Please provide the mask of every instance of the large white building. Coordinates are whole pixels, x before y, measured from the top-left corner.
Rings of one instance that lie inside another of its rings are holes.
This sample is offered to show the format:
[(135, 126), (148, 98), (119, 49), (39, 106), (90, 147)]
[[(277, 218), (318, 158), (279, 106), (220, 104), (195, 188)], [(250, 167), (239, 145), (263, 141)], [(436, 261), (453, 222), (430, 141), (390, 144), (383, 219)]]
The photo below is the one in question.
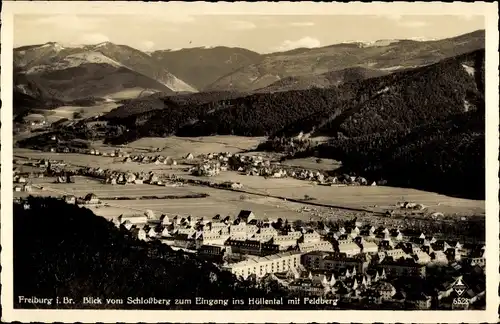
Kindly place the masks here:
[(289, 252), (284, 252), (262, 257), (249, 256), (246, 260), (235, 263), (224, 265), (223, 269), (227, 270), (236, 275), (247, 279), (250, 275), (254, 275), (258, 277), (262, 277), (270, 273), (284, 272), (292, 268), (296, 268), (300, 265), (301, 257), (301, 253), (297, 251), (291, 251)]

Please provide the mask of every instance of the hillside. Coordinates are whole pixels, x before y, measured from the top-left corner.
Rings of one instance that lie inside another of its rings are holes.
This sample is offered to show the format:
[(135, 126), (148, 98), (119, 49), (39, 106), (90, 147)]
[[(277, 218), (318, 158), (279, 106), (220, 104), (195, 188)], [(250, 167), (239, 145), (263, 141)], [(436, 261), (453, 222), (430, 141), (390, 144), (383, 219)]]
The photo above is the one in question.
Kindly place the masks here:
[(297, 136), (300, 132), (313, 136), (337, 136), (354, 137), (391, 130), (404, 130), (428, 123), (438, 119), (445, 119), (449, 116), (478, 109), (478, 101), (484, 100), (484, 50), (481, 50), (447, 59), (435, 64), (358, 82), (347, 83), (339, 87), (340, 91), (356, 94), (349, 101), (340, 103), (332, 109), (321, 111), (283, 129), (276, 135), (283, 136)]
[[(348, 82), (331, 89), (313, 89), (283, 92), (255, 94), (240, 98), (211, 103), (199, 106), (181, 107), (177, 110), (159, 111), (153, 114), (135, 116), (124, 123), (133, 129), (137, 123), (133, 119), (141, 119), (144, 126), (135, 128), (138, 136), (163, 136), (162, 134), (176, 133), (177, 135), (198, 136), (217, 134), (223, 135), (262, 136), (276, 134), (280, 136), (295, 136), (302, 132), (317, 135), (337, 136), (339, 132), (348, 137), (360, 136), (392, 129), (407, 129), (451, 115), (476, 109), (476, 101), (483, 96), (480, 90), (484, 77), (484, 50), (445, 60), (437, 64), (396, 73), (381, 77)], [(179, 119), (172, 119), (177, 113)]]
[[(276, 288), (272, 291), (249, 287), (237, 281), (229, 272), (221, 271), (216, 265), (198, 258), (194, 255), (174, 251), (168, 246), (158, 242), (148, 243), (136, 240), (124, 229), (118, 229), (111, 223), (100, 217), (94, 215), (90, 210), (67, 204), (53, 198), (39, 198), (29, 197), (27, 201), (28, 209), (24, 208), (24, 203), (14, 203), (13, 248), (15, 256), (14, 262), (14, 296), (36, 296), (40, 298), (70, 297), (77, 302), (72, 305), (31, 305), (35, 307), (44, 307), (90, 308), (82, 303), (81, 296), (90, 296), (104, 298), (150, 297), (171, 299), (201, 297), (214, 299), (219, 298), (230, 298), (235, 295), (241, 298), (252, 297), (266, 297), (271, 298), (282, 293)], [(135, 305), (126, 303), (122, 305), (92, 305), (91, 308), (132, 308), (165, 309), (166, 305)], [(184, 306), (172, 305), (169, 309), (182, 309)], [(18, 298), (14, 298), (14, 307), (19, 307)], [(191, 309), (204, 306), (193, 305), (186, 305)], [(211, 305), (210, 310), (218, 307)], [(241, 306), (248, 309), (253, 306)]]
[(242, 93), (225, 91), (221, 91), (219, 92), (202, 92), (190, 94), (166, 95), (161, 93), (157, 93), (143, 98), (127, 100), (122, 101), (123, 105), (120, 106), (106, 114), (104, 118), (108, 120), (115, 120), (119, 121), (124, 118), (132, 117), (157, 110), (166, 109), (170, 108), (175, 109), (182, 105), (193, 106), (205, 104), (222, 100), (227, 100), (242, 97), (246, 95)]
[(344, 166), (339, 172), (346, 172), (363, 175), (372, 179), (385, 179), (392, 185), (436, 191), (451, 195), (457, 195), (475, 199), (485, 199), (485, 131), (484, 110), (479, 110), (453, 116), (448, 120), (437, 121), (406, 130), (391, 131), (348, 139), (337, 139), (314, 148), (314, 152), (310, 151), (302, 152), (297, 156), (308, 156), (313, 155), (341, 160)]
[(295, 76), (284, 78), (268, 86), (254, 91), (259, 93), (266, 92), (300, 90), (312, 88), (328, 88), (339, 85), (346, 82), (350, 82), (358, 80), (362, 80), (385, 75), (389, 74), (389, 71), (379, 70), (360, 67), (354, 67), (336, 71), (332, 71), (317, 75)]
[(123, 90), (136, 88), (153, 89), (166, 92), (173, 93), (168, 87), (150, 78), (124, 67), (111, 65), (104, 63), (87, 63), (72, 67), (51, 71), (46, 71), (39, 73), (24, 76), (30, 83), (35, 84), (38, 89), (42, 89), (52, 97), (64, 101), (69, 101), (89, 97), (96, 97), (101, 98), (111, 96), (115, 93)]
[(248, 65), (221, 78), (206, 88), (210, 90), (232, 89), (238, 91), (251, 91), (264, 88), (274, 83), (290, 76), (301, 77), (321, 74), (353, 67), (360, 67), (385, 71), (394, 71), (431, 64), (446, 58), (451, 57), (483, 48), (485, 43), (484, 30), (480, 30), (475, 32), (443, 40), (431, 41), (398, 40), (374, 46), (368, 46), (362, 43), (348, 43), (310, 49), (298, 49), (287, 52), (266, 54), (260, 62)]
[(158, 63), (176, 76), (200, 90), (204, 90), (210, 84), (214, 82), (221, 77), (248, 65), (258, 63), (261, 59), (261, 54), (242, 48), (233, 48), (221, 46), (209, 48), (204, 47), (188, 48), (177, 50), (170, 50), (156, 51), (150, 54)]
[(101, 97), (111, 96), (115, 93), (119, 93), (132, 88), (140, 90), (131, 92), (130, 96), (135, 97), (143, 90), (161, 91), (166, 93), (187, 92), (196, 92), (197, 90), (158, 65), (152, 57), (140, 51), (124, 45), (117, 45), (107, 42), (101, 44), (67, 48), (57, 43), (49, 43), (41, 45), (26, 46), (14, 49), (14, 70), (19, 77), (15, 79), (15, 87), (26, 94), (36, 97), (43, 93), (48, 93), (51, 98), (62, 100), (73, 100), (88, 96)]

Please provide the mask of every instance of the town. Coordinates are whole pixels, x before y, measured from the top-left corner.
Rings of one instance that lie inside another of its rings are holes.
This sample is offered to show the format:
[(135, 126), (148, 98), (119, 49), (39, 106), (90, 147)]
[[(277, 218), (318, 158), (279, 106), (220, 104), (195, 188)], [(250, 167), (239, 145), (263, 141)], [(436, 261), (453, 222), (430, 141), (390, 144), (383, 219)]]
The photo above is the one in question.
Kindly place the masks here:
[[(312, 296), (338, 300), (336, 307), (369, 307), (374, 305), (418, 309), (459, 309), (481, 307), (485, 298), (485, 271), (484, 242), (461, 242), (436, 233), (420, 232), (399, 225), (385, 226), (355, 219), (342, 221), (331, 221), (324, 219), (313, 221), (290, 221), (285, 218), (261, 217), (250, 210), (242, 210), (236, 215), (208, 215), (200, 217), (154, 212), (149, 209), (143, 213), (123, 214), (109, 219), (115, 226), (126, 230), (130, 236), (143, 241), (158, 241), (178, 251), (195, 254), (217, 264), (221, 269), (231, 272), (238, 279), (258, 286), (273, 283), (288, 290), (291, 296)], [(204, 184), (201, 180), (188, 180), (175, 176), (159, 176), (152, 173), (115, 171), (98, 168), (75, 168), (64, 162), (44, 159), (27, 161), (16, 158), (14, 173), (14, 190), (33, 194), (32, 180), (47, 177), (53, 177), (56, 183), (65, 184), (73, 182), (75, 177), (83, 176), (96, 178), (106, 185), (130, 184), (180, 187), (191, 183)], [(65, 202), (92, 208), (106, 204), (93, 192), (80, 197), (73, 195), (60, 195)], [(425, 210), (422, 204), (407, 202), (398, 204), (399, 209)], [(242, 185), (237, 183), (218, 185), (211, 181), (207, 185), (234, 190), (242, 189)], [(38, 168), (38, 172), (23, 173), (20, 169), (27, 166)], [(204, 158), (227, 162), (213, 153)], [(265, 166), (265, 162), (258, 158), (259, 163), (251, 163), (252, 167)], [(200, 167), (188, 167), (190, 173), (199, 171)], [(413, 289), (417, 285), (422, 285), (425, 289)], [(462, 291), (456, 288), (465, 285), (466, 289)], [(221, 155), (229, 160), (233, 157)], [(191, 154), (186, 160), (194, 159)], [(462, 303), (455, 303), (458, 297)]]

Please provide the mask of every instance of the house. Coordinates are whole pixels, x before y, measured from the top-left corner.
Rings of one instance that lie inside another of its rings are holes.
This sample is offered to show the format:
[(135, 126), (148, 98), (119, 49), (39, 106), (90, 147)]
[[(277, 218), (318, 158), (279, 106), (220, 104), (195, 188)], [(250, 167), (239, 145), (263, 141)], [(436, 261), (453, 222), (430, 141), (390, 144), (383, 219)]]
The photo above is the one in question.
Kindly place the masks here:
[(418, 251), (412, 255), (416, 262), (420, 264), (425, 264), (423, 265), (430, 263), (432, 260), (431, 256), (423, 251)]
[(340, 253), (343, 253), (350, 257), (361, 253), (361, 247), (355, 242), (351, 240), (337, 240), (336, 250)]
[(135, 184), (143, 184), (143, 180), (141, 179), (134, 179), (133, 182)]
[(125, 229), (129, 230), (129, 231), (136, 225), (132, 224), (129, 220), (127, 220), (122, 223), (120, 224), (122, 225), (126, 228)]
[(407, 298), (407, 302), (411, 305), (412, 305), (417, 309), (422, 310), (426, 310), (431, 308), (432, 301), (431, 297), (422, 292), (417, 292), (414, 294), (410, 294)]
[(396, 260), (390, 257), (386, 257), (380, 262), (379, 267), (386, 272), (388, 276), (398, 277), (403, 276), (420, 277), (425, 278), (426, 274), (426, 269), (425, 265), (417, 263), (413, 258), (403, 258)]
[(192, 153), (188, 153), (185, 158), (187, 160), (192, 160), (194, 157)]
[(237, 217), (237, 219), (246, 223), (250, 223), (248, 222), (256, 218), (253, 212), (246, 210), (241, 210)]
[(26, 183), (26, 185), (25, 183), (22, 187), (22, 191), (26, 192), (30, 192), (32, 191), (32, 187), (31, 185)]
[(379, 281), (371, 288), (377, 291), (382, 301), (390, 301), (396, 294), (396, 290), (394, 286), (388, 282), (384, 281)]
[(328, 281), (324, 277), (318, 278), (299, 278), (294, 280), (288, 284), (288, 289), (294, 292), (298, 292), (305, 295), (314, 296), (323, 296), (330, 292), (331, 288)]
[(15, 192), (21, 192), (22, 191), (22, 187), (20, 186), (15, 186), (14, 189)]
[(99, 199), (98, 198), (95, 194), (91, 193), (90, 193), (85, 196), (84, 200), (86, 204), (97, 204), (99, 203)]
[(168, 225), (172, 223), (167, 215), (163, 214), (162, 214), (159, 219), (162, 225)]
[(120, 215), (118, 218), (120, 222), (120, 223), (124, 224), (127, 222), (133, 224), (144, 224), (148, 222), (148, 219), (146, 215), (144, 214), (142, 215), (130, 215), (126, 216)]
[(385, 252), (386, 256), (395, 259), (393, 260), (398, 260), (401, 258), (405, 258), (409, 256), (401, 249), (394, 249), (392, 250), (386, 250)]
[(76, 197), (72, 195), (66, 195), (68, 196), (64, 196), (64, 201), (68, 204), (75, 204), (76, 202)]
[(142, 228), (140, 229), (139, 230), (137, 234), (137, 238), (140, 240), (145, 240), (147, 239), (147, 235), (146, 231)]
[(150, 228), (147, 232), (147, 236), (150, 238), (155, 238), (158, 234), (155, 229), (156, 228), (151, 227), (153, 228)]
[(468, 257), (467, 259), (470, 264), (470, 265), (475, 266), (484, 267), (485, 265), (485, 248), (483, 245), (483, 247), (475, 249), (470, 252)]
[(319, 233), (313, 230), (307, 230), (302, 236), (299, 242), (304, 243), (315, 242), (319, 242), (321, 239), (321, 237)]

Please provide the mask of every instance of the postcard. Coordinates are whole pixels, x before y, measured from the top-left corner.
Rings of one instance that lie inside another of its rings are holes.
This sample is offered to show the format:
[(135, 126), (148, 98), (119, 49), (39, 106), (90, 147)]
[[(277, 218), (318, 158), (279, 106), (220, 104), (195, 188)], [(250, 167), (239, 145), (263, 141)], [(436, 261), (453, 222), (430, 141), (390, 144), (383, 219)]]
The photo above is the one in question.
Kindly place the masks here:
[(499, 253), (498, 164), (498, 17), (495, 3), (350, 3), (276, 2), (235, 3), (28, 1), (4, 2), (2, 13), (2, 164), (1, 252), (3, 321), (80, 322), (231, 322), (235, 323), (346, 322), (494, 322), (498, 320)]

